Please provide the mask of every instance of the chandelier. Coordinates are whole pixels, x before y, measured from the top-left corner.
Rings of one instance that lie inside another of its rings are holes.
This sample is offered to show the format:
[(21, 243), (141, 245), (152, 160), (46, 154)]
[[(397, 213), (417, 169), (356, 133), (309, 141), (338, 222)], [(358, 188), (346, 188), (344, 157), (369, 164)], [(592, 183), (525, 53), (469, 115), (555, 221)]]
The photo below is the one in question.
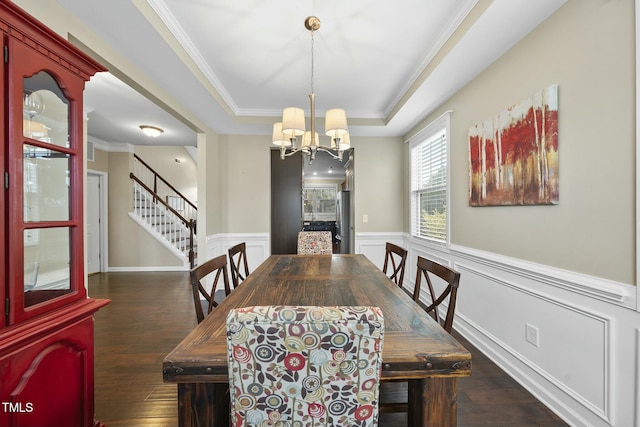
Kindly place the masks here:
[[(345, 110), (339, 108), (327, 110), (325, 118), (325, 134), (331, 138), (331, 146), (321, 145), (316, 131), (315, 110), (314, 75), (314, 32), (320, 28), (320, 20), (314, 16), (308, 16), (304, 22), (305, 28), (310, 31), (311, 37), (311, 91), (309, 95), (310, 103), (310, 131), (305, 130), (305, 114), (303, 109), (294, 107), (284, 108), (281, 122), (273, 123), (272, 143), (280, 147), (280, 158), (284, 159), (300, 151), (307, 155), (309, 164), (314, 160), (317, 152), (322, 151), (328, 153), (335, 159), (342, 161), (343, 151), (350, 149), (350, 141)], [(302, 136), (300, 146), (297, 145), (299, 135)]]

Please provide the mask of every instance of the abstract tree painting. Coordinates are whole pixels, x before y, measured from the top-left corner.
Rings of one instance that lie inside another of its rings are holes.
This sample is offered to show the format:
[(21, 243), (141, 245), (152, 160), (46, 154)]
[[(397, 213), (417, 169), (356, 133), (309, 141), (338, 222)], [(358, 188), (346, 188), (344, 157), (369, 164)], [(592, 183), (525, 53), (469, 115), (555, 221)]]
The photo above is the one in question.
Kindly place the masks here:
[(559, 199), (558, 154), (558, 85), (552, 85), (544, 90), (503, 111), (498, 115), (474, 126), (469, 129), (468, 144), (469, 166), (469, 206), (478, 206), (557, 204)]

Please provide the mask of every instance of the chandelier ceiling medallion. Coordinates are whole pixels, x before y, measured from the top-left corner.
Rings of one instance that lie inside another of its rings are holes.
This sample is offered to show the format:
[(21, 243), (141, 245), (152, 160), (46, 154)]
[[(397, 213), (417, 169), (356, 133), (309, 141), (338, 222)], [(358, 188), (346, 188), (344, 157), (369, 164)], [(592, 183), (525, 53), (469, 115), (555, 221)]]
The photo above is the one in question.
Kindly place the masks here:
[[(311, 91), (309, 95), (310, 103), (310, 131), (306, 131), (305, 124), (305, 114), (303, 109), (294, 107), (284, 108), (281, 122), (273, 123), (272, 143), (280, 147), (280, 156), (282, 160), (301, 150), (307, 156), (310, 165), (318, 151), (323, 151), (329, 154), (335, 159), (342, 161), (343, 151), (350, 149), (350, 143), (345, 110), (339, 108), (327, 110), (325, 117), (325, 134), (331, 138), (331, 146), (324, 146), (320, 144), (318, 135), (316, 131), (315, 110), (314, 75), (314, 32), (320, 28), (320, 20), (314, 16), (310, 16), (305, 19), (304, 26), (311, 34)], [(297, 139), (302, 135), (301, 145), (297, 147)]]

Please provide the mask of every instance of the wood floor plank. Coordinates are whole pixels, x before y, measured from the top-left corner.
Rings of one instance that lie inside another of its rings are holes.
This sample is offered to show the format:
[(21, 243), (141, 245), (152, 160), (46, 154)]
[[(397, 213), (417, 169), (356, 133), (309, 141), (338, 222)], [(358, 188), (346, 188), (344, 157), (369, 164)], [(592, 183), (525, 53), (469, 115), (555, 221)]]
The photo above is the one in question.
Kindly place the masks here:
[[(96, 420), (106, 423), (108, 427), (174, 427), (178, 425), (177, 385), (162, 383), (162, 362), (165, 356), (197, 325), (188, 274), (183, 272), (118, 272), (96, 274), (89, 277), (89, 295), (94, 298), (107, 298), (113, 301), (95, 315), (95, 396)], [(454, 336), (473, 354), (472, 376), (458, 379), (458, 427), (567, 427), (564, 422), (463, 338), (454, 331)], [(402, 427), (407, 425), (406, 414), (380, 414), (380, 427)], [(397, 383), (385, 390), (400, 401), (406, 398), (406, 384)]]

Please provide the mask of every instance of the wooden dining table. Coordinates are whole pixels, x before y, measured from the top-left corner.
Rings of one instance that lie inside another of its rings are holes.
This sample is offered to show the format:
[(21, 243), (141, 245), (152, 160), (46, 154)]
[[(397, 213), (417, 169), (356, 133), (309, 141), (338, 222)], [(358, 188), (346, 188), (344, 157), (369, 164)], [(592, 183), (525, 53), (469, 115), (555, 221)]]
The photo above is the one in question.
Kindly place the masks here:
[(457, 421), (457, 378), (471, 375), (471, 354), (449, 334), (400, 288), (391, 281), (365, 255), (272, 255), (266, 260), (210, 314), (163, 360), (163, 381), (177, 383), (179, 422), (180, 427), (229, 426), (229, 408), (226, 330), (226, 316), (231, 308), (259, 305), (295, 305), (348, 306), (359, 305), (380, 307), (384, 315), (385, 331), (382, 358), (382, 381), (397, 380), (409, 382), (408, 425), (412, 427), (424, 426), (439, 427), (455, 426)]

